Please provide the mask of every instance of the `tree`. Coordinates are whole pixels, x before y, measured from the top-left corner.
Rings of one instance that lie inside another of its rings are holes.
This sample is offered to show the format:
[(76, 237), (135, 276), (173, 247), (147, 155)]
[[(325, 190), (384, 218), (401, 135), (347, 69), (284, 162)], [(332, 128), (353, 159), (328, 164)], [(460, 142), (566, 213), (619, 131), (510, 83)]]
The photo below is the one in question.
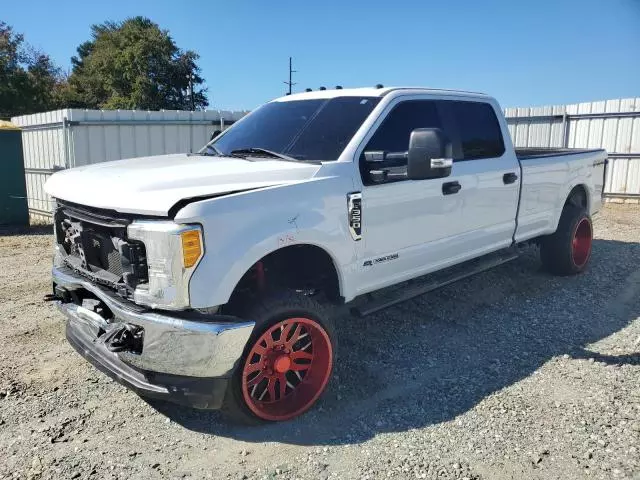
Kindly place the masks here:
[(48, 56), (25, 43), (23, 34), (14, 33), (13, 28), (0, 20), (0, 118), (31, 113), (53, 109), (58, 107), (56, 93), (62, 80), (60, 70), (56, 67)]
[(72, 58), (73, 69), (69, 79), (69, 86), (60, 94), (68, 107), (79, 106), (87, 108), (119, 109), (177, 109), (190, 110), (192, 106), (188, 88), (193, 85), (193, 105), (197, 110), (207, 106), (206, 89), (201, 87), (204, 82), (196, 62), (199, 57), (195, 52), (180, 50), (166, 30), (161, 30), (158, 25), (144, 17), (134, 17), (121, 22), (108, 22), (92, 26), (92, 38), (78, 47), (76, 56)]

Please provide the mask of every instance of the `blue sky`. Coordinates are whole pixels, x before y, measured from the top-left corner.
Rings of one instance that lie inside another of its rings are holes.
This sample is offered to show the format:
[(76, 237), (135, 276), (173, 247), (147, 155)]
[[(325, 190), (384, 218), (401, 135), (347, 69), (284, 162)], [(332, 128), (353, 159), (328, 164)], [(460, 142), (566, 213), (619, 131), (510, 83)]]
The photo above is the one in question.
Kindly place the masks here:
[(169, 31), (180, 48), (198, 51), (212, 108), (238, 109), (254, 107), (285, 92), (289, 57), (294, 56), (296, 90), (326, 86), (414, 85), (482, 91), (496, 96), (503, 106), (527, 106), (640, 96), (640, 0), (447, 0), (290, 1), (118, 0), (82, 2), (39, 0), (24, 2), (2, 0), (0, 18), (25, 35), (28, 42), (49, 53), (60, 66), (68, 69), (77, 45), (89, 38), (91, 24), (138, 15), (147, 16)]

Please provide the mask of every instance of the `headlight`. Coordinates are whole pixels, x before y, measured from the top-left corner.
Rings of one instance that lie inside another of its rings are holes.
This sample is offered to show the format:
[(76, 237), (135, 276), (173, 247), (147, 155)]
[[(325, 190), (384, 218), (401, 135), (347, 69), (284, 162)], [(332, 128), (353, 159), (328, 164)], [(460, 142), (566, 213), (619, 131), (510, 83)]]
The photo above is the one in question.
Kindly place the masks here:
[(189, 281), (192, 274), (204, 253), (202, 230), (199, 225), (181, 225), (166, 221), (137, 221), (130, 224), (127, 228), (128, 238), (141, 241), (145, 244), (149, 280), (147, 284), (139, 285), (134, 292), (134, 301), (139, 304), (162, 309), (179, 310), (189, 307)]

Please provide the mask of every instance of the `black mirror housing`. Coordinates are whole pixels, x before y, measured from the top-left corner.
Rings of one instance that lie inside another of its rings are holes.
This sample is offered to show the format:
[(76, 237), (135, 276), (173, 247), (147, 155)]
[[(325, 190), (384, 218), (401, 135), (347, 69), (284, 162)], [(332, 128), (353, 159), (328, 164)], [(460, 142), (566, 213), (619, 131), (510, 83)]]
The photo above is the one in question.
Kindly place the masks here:
[(450, 176), (453, 162), (452, 144), (442, 130), (437, 128), (420, 128), (412, 131), (410, 136), (409, 149), (407, 155), (407, 178), (414, 180), (418, 180), (434, 178), (441, 178)]

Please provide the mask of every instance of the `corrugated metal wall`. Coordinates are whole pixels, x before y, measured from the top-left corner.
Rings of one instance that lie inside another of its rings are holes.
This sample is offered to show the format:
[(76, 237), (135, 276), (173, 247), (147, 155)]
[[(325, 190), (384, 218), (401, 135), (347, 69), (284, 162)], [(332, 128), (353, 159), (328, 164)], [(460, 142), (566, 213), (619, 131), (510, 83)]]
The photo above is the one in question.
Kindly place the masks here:
[(66, 109), (12, 118), (13, 123), (22, 128), (25, 172), (29, 210), (32, 218), (46, 221), (50, 218), (51, 200), (42, 189), (49, 175), (60, 169), (126, 158), (173, 153), (191, 152), (199, 150), (209, 139), (213, 130), (222, 130), (238, 120), (248, 112), (241, 111), (110, 111)]
[(505, 112), (511, 135), (516, 147), (536, 146), (547, 147), (590, 148), (605, 148), (610, 156), (606, 172), (605, 194), (611, 201), (640, 203), (640, 98), (628, 98), (567, 105), (524, 108), (507, 108)]
[(67, 149), (65, 132), (62, 126), (67, 109), (13, 118), (13, 123), (23, 128), (22, 134), (26, 187), (30, 217), (34, 219), (47, 221), (50, 210), (50, 199), (44, 192), (43, 186), (50, 174), (58, 168), (65, 168), (66, 160), (65, 152)]

